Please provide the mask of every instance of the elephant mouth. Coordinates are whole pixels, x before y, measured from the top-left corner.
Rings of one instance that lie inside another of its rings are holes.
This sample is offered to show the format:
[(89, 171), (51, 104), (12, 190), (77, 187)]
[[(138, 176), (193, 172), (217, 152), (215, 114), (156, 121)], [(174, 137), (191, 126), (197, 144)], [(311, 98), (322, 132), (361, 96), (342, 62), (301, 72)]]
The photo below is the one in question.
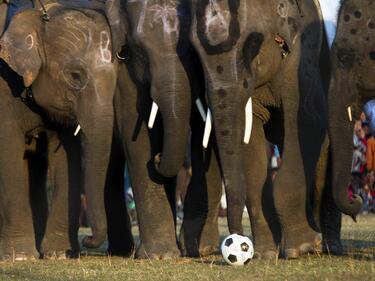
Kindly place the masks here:
[(58, 123), (61, 123), (71, 125), (76, 123), (76, 117), (74, 113), (70, 107), (63, 107), (49, 106), (47, 110), (47, 112), (50, 118), (54, 121)]

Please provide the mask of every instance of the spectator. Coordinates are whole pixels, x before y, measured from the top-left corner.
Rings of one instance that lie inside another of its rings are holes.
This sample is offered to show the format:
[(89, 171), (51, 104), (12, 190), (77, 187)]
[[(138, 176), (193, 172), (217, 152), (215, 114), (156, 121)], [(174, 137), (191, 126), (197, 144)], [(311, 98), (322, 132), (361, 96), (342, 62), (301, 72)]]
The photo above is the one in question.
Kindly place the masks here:
[(353, 150), (352, 169), (351, 168), (352, 176), (352, 184), (351, 184), (354, 194), (358, 194), (362, 186), (362, 184), (366, 170), (366, 166), (367, 162), (366, 160), (367, 142), (365, 132), (362, 127), (362, 121), (356, 121), (354, 128), (353, 140), (354, 152)]

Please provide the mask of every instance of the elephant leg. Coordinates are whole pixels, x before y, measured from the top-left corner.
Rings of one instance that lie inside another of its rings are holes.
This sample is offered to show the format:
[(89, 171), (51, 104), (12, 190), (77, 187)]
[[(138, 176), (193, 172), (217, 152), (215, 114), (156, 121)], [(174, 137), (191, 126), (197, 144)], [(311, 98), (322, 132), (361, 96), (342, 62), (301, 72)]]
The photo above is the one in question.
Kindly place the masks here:
[(334, 201), (332, 194), (332, 186), (328, 185), (324, 187), (322, 199), (320, 211), (320, 220), (321, 230), (323, 238), (323, 251), (329, 254), (334, 255), (343, 255), (343, 248), (340, 237), (341, 231), (341, 224), (342, 214), (338, 209)]
[(0, 145), (3, 149), (0, 159), (0, 207), (2, 214), (3, 222), (0, 240), (0, 259), (14, 261), (39, 258), (38, 252), (36, 251), (31, 209), (29, 201), (29, 194), (28, 171), (27, 162), (24, 158), (24, 137), (22, 133), (13, 135), (17, 125), (11, 122), (7, 123), (6, 119), (3, 117), (3, 130), (0, 139)]
[(66, 141), (55, 133), (50, 132), (49, 135), (49, 144), (48, 148), (49, 154), (49, 166), (50, 182), (53, 187), (51, 205), (48, 217), (46, 230), (41, 249), (44, 258), (53, 259), (64, 259), (68, 256), (77, 256), (77, 250), (76, 241), (72, 241), (72, 246), (70, 239), (70, 230), (73, 226), (76, 230), (76, 237), (78, 233), (78, 212), (79, 184), (80, 182), (77, 176), (73, 177), (71, 163), (68, 158)]
[(136, 252), (136, 257), (141, 258), (161, 259), (174, 258), (180, 255), (179, 251), (177, 247), (174, 219), (174, 213), (170, 206), (167, 193), (163, 184), (163, 180), (159, 181), (152, 180), (151, 178), (157, 177), (156, 171), (150, 168), (150, 151), (146, 148), (150, 147), (148, 143), (148, 136), (143, 134), (138, 138), (144, 141), (137, 141), (136, 145), (129, 145), (127, 161), (129, 169), (129, 174), (132, 181), (133, 192), (135, 201), (139, 226), (139, 230), (141, 243)]
[(136, 252), (136, 257), (140, 258), (165, 259), (178, 257), (180, 253), (177, 247), (173, 212), (168, 201), (168, 197), (163, 185), (155, 182), (149, 179), (149, 173), (146, 168), (149, 158), (137, 155), (135, 161), (129, 161), (129, 173), (132, 180), (132, 185), (134, 197), (136, 203), (136, 207), (139, 226), (139, 230), (141, 243)]
[(246, 204), (250, 217), (251, 228), (254, 241), (255, 255), (256, 258), (271, 259), (275, 259), (277, 255), (276, 245), (273, 237), (277, 234), (276, 225), (276, 215), (273, 203), (272, 194), (272, 185), (271, 176), (268, 172), (268, 161), (266, 147), (267, 144), (263, 128), (263, 124), (261, 120), (254, 115), (253, 128), (249, 145), (245, 148), (245, 165), (247, 172), (247, 197)]
[(218, 214), (222, 192), (222, 183), (219, 165), (219, 158), (217, 149), (213, 149), (211, 159), (207, 164), (208, 158), (206, 159), (206, 163), (208, 166), (208, 170), (206, 174), (207, 186), (207, 203), (208, 208), (207, 217), (205, 221), (200, 239), (199, 249), (200, 255), (206, 256), (212, 254), (219, 249), (220, 238), (219, 234), (218, 223)]
[(147, 87), (138, 84), (138, 89), (132, 80), (125, 65), (120, 65), (120, 72), (119, 76), (124, 78), (119, 80), (119, 91), (115, 96), (115, 109), (118, 126), (124, 147), (125, 155), (132, 184), (133, 192), (136, 206), (140, 237), (141, 242), (136, 252), (136, 257), (140, 258), (165, 259), (178, 257), (180, 253), (177, 246), (175, 225), (174, 220), (174, 212), (171, 207), (169, 200), (172, 197), (166, 193), (164, 186), (166, 179), (159, 174), (155, 169), (154, 160), (155, 155), (160, 152), (161, 146), (161, 134), (162, 128), (158, 117), (152, 130), (148, 130), (147, 125), (148, 117), (151, 107), (151, 100), (149, 99)]
[(219, 243), (218, 220), (218, 209), (220, 202), (222, 190), (221, 178), (217, 155), (211, 141), (210, 145), (205, 151), (202, 146), (203, 130), (199, 125), (200, 120), (196, 120), (192, 128), (191, 144), (192, 148), (191, 158), (192, 164), (192, 177), (187, 192), (184, 203), (184, 218), (180, 235), (180, 247), (184, 255), (189, 256), (203, 256), (211, 254), (218, 249)]
[[(282, 236), (281, 247), (286, 258), (296, 258), (301, 255), (310, 252), (314, 252), (321, 242), (319, 235), (313, 230), (308, 221), (308, 215), (307, 204), (310, 204), (309, 192), (307, 190), (312, 188), (313, 180), (314, 166), (312, 162), (319, 157), (319, 149), (313, 146), (302, 146), (300, 140), (300, 136), (305, 134), (310, 137), (310, 142), (312, 141), (319, 145), (319, 138), (312, 133), (315, 129), (311, 126), (297, 124), (297, 110), (293, 109), (294, 101), (285, 98), (283, 101), (284, 113), (284, 143), (281, 166), (274, 183), (274, 195), (275, 205), (282, 229)], [(288, 93), (295, 93), (296, 91), (292, 89)], [(302, 147), (304, 147), (305, 154), (302, 154)]]
[(131, 224), (129, 215), (126, 207), (125, 196), (124, 182), (125, 160), (118, 137), (114, 135), (113, 139), (111, 157), (108, 170), (105, 193), (106, 215), (107, 213), (108, 250), (109, 254), (117, 256), (123, 256), (128, 257), (132, 255), (134, 251), (134, 242), (131, 230)]
[(28, 169), (30, 189), (30, 200), (32, 211), (34, 230), (37, 250), (40, 252), (42, 240), (45, 233), (48, 214), (48, 197), (46, 190), (47, 184), (48, 162), (45, 156), (46, 147), (41, 148), (39, 147), (44, 145), (46, 140), (45, 136), (40, 136), (37, 141), (38, 151), (42, 151), (42, 153), (35, 153), (28, 155)]
[(300, 255), (309, 252), (314, 251), (314, 247), (317, 242), (317, 234), (310, 226), (307, 219), (306, 206), (307, 195), (306, 192), (306, 184), (304, 174), (304, 168), (301, 157), (298, 152), (293, 150), (299, 150), (298, 145), (298, 140), (288, 141), (283, 154), (283, 162), (277, 175), (274, 184), (274, 197), (276, 210), (281, 224), (283, 237), (281, 246), (284, 251), (285, 258), (296, 258)]

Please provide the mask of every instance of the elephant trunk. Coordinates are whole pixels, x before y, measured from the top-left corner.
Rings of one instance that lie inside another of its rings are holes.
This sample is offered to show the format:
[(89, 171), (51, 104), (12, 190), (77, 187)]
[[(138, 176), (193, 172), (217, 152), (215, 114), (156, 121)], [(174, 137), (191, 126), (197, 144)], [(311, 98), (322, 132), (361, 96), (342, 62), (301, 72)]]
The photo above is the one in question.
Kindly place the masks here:
[[(191, 101), (189, 80), (183, 67), (177, 55), (166, 58), (152, 69), (153, 77), (151, 92), (152, 97), (154, 101), (158, 106), (162, 117), (163, 125), (163, 146), (160, 159), (155, 159), (156, 169), (160, 174), (166, 177), (171, 177), (176, 176), (183, 163), (188, 138), (190, 117)], [(165, 67), (172, 71), (165, 71)]]
[(356, 215), (360, 212), (362, 205), (362, 201), (360, 197), (356, 195), (349, 199), (348, 188), (350, 181), (353, 146), (353, 127), (351, 123), (348, 106), (350, 105), (350, 100), (346, 100), (352, 95), (347, 91), (352, 91), (345, 82), (333, 81), (331, 85), (329, 101), (329, 114), (330, 118), (329, 123), (329, 135), (331, 144), (332, 158), (332, 185), (333, 197), (338, 209), (345, 214), (352, 216)]
[(110, 156), (113, 128), (113, 110), (112, 105), (95, 109), (90, 108), (91, 113), (89, 118), (78, 119), (82, 128), (81, 136), (83, 157), (82, 163), (84, 175), (84, 189), (87, 197), (88, 209), (87, 207), (88, 215), (92, 230), (92, 236), (86, 236), (82, 242), (85, 247), (92, 248), (97, 248), (104, 242), (107, 234), (107, 229), (104, 199), (104, 190), (108, 165)]
[(246, 182), (245, 177), (243, 156), (245, 125), (244, 121), (245, 117), (245, 108), (247, 100), (243, 97), (247, 96), (239, 90), (237, 86), (232, 86), (231, 88), (218, 90), (212, 89), (209, 90), (210, 95), (209, 97), (218, 148), (220, 160), (224, 181), (227, 200), (228, 221), (228, 225), (230, 233), (236, 233), (240, 234), (243, 232), (242, 223), (242, 217), (245, 204), (246, 194)]

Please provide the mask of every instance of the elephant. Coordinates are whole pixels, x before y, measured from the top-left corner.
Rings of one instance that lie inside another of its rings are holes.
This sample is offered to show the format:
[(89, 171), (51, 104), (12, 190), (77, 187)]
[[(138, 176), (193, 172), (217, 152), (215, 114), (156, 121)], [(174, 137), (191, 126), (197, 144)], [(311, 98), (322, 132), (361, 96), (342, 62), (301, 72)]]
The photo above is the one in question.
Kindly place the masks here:
[(353, 145), (352, 141), (353, 135), (353, 118), (360, 115), (360, 111), (355, 109), (360, 108), (368, 101), (375, 98), (375, 84), (373, 80), (373, 75), (375, 72), (375, 46), (373, 41), (373, 36), (375, 32), (375, 14), (374, 9), (375, 1), (343, 1), (339, 12), (336, 36), (333, 43), (331, 57), (331, 77), (328, 102), (329, 116), (329, 134), (331, 142), (333, 163), (332, 172), (333, 176), (332, 180), (333, 194), (338, 207), (343, 213), (354, 216), (361, 210), (362, 204), (362, 200), (359, 195), (354, 194), (350, 199), (348, 193), (348, 188), (350, 181), (350, 177)]
[[(104, 200), (93, 195), (99, 192), (104, 194), (106, 175), (110, 155), (113, 127), (113, 99), (117, 77), (117, 64), (112, 54), (122, 40), (124, 27), (118, 24), (116, 10), (112, 1), (104, 3), (98, 2), (94, 10), (87, 6), (79, 6), (80, 1), (69, 1), (69, 3), (61, 3), (51, 2), (42, 7), (43, 14), (37, 9), (28, 9), (15, 15), (0, 41), (0, 56), (10, 70), (18, 74), (21, 82), (17, 83), (31, 90), (32, 94), (27, 95), (52, 123), (60, 124), (64, 127), (77, 127), (74, 134), (79, 134), (82, 157), (81, 163), (83, 184), (88, 200), (88, 215), (92, 224), (92, 236), (83, 238), (83, 245), (97, 244), (106, 238), (106, 220), (97, 209), (104, 208)], [(23, 185), (24, 177), (16, 177), (11, 180), (17, 181), (19, 192), (14, 192), (7, 186), (2, 185), (2, 212), (7, 212), (5, 217), (3, 213), (2, 245), (11, 238), (15, 242), (2, 250), (7, 254), (11, 251), (17, 254), (31, 256), (36, 254), (31, 239), (23, 241), (20, 236), (21, 215), (29, 216), (26, 207), (23, 211), (11, 209), (13, 200), (23, 206), (28, 206)], [(23, 165), (22, 147), (24, 142), (21, 130), (17, 130), (16, 119), (24, 116), (20, 113), (16, 115), (10, 115), (6, 128), (10, 135), (18, 134), (6, 152), (11, 154), (3, 161), (12, 161), (1, 166), (11, 170)], [(58, 204), (55, 211), (66, 216), (77, 204), (67, 201), (63, 193), (54, 200), (66, 203)], [(2, 101), (9, 108), (13, 101), (11, 95), (13, 90), (6, 86), (3, 91), (8, 97)], [(55, 252), (65, 251), (66, 241), (60, 245), (58, 240), (53, 243)], [(67, 169), (72, 167), (61, 167), (56, 173), (60, 176)], [(23, 109), (20, 103), (21, 110), (30, 111), (30, 107)], [(60, 140), (60, 146), (65, 147), (64, 141)], [(75, 177), (69, 181), (78, 181)], [(74, 154), (67, 157), (75, 158)], [(66, 144), (68, 148), (73, 144)], [(62, 239), (66, 239), (65, 233)], [(24, 170), (20, 168), (19, 173)], [(13, 173), (9, 172), (5, 176)]]
[[(68, 148), (66, 144), (73, 138), (66, 134), (60, 128), (49, 123), (46, 119), (38, 106), (32, 102), (30, 91), (24, 89), (22, 80), (2, 59), (0, 63), (1, 83), (1, 112), (4, 134), (1, 138), (1, 145), (3, 153), (1, 168), (1, 191), (0, 218), (2, 222), (0, 226), (0, 259), (5, 260), (12, 260), (19, 261), (37, 258), (41, 255), (49, 258), (64, 258), (68, 249), (70, 257), (78, 254), (78, 242), (73, 233), (77, 233), (78, 227), (77, 223), (73, 220), (69, 223), (67, 204), (69, 193), (79, 189), (75, 187), (73, 182), (69, 182), (69, 173), (72, 177), (74, 163), (80, 163), (74, 156), (76, 151), (72, 151), (72, 144)], [(53, 200), (49, 209), (47, 205), (46, 192), (47, 173), (51, 175), (49, 182), (53, 189), (52, 194)], [(7, 5), (2, 4), (0, 8), (2, 16), (7, 14)], [(5, 20), (1, 20), (1, 31), (5, 25)], [(74, 195), (69, 203), (74, 207)], [(66, 212), (58, 213), (62, 208), (66, 208)], [(48, 208), (50, 213), (47, 220)], [(67, 157), (68, 150), (71, 156)]]
[[(129, 229), (118, 224), (118, 216), (112, 209), (117, 205), (112, 203), (113, 193), (118, 194), (124, 185), (115, 180), (123, 177), (124, 160), (126, 161), (132, 185), (140, 231), (140, 244), (135, 253), (136, 258), (167, 259), (181, 256), (176, 241), (175, 212), (175, 186), (176, 176), (183, 163), (188, 138), (191, 104), (191, 81), (188, 74), (190, 74), (188, 26), (188, 6), (186, 2), (151, 0), (152, 1), (141, 0), (139, 1), (119, 1), (124, 15), (122, 19), (129, 27), (124, 45), (118, 57), (121, 62), (119, 66), (118, 84), (114, 99), (115, 115), (115, 128), (110, 171), (108, 182), (109, 187), (106, 202), (108, 217), (108, 235), (110, 252), (129, 255), (133, 244)], [(124, 218), (124, 225), (129, 226), (128, 218)], [(122, 236), (114, 233), (124, 233)], [(116, 171), (111, 167), (117, 167)]]
[[(0, 256), (2, 260), (12, 260), (19, 261), (38, 258), (40, 254), (47, 258), (64, 258), (68, 249), (68, 256), (76, 256), (78, 252), (78, 240), (72, 233), (78, 232), (78, 221), (70, 220), (67, 208), (68, 197), (72, 198), (69, 205), (73, 207), (79, 201), (75, 202), (73, 193), (79, 191), (79, 186), (74, 182), (69, 182), (69, 178), (74, 173), (70, 167), (79, 162), (79, 159), (69, 159), (67, 155), (72, 149), (66, 146), (70, 136), (63, 136), (61, 130), (57, 130), (49, 124), (36, 112), (23, 103), (20, 97), (11, 96), (18, 93), (8, 86), (20, 82), (15, 73), (10, 74), (9, 68), (1, 61), (1, 112), (4, 134), (1, 138), (2, 155), (1, 166), (1, 219), (3, 224), (0, 230)], [(50, 184), (52, 188), (52, 197), (51, 208), (47, 207), (46, 188), (47, 170), (50, 177)], [(79, 199), (79, 194), (75, 197)], [(63, 209), (67, 210), (60, 213)], [(48, 208), (49, 214), (47, 219)]]
[[(319, 226), (317, 206), (312, 210), (311, 204), (319, 158), (327, 154), (327, 111), (326, 94), (319, 67), (320, 50), (323, 43), (323, 25), (318, 1), (249, 1), (245, 0), (231, 1), (203, 1), (191, 0), (192, 21), (190, 37), (191, 41), (201, 60), (205, 79), (208, 113), (206, 128), (212, 127), (215, 134), (210, 140), (212, 148), (217, 151), (220, 170), (224, 182), (228, 204), (228, 225), (230, 233), (242, 233), (242, 215), (245, 204), (249, 212), (257, 258), (276, 258), (279, 246), (284, 258), (296, 258), (305, 253), (314, 251), (321, 241), (317, 232)], [(273, 184), (267, 169), (266, 138), (280, 148), (283, 162)], [(207, 218), (191, 213), (183, 224), (183, 232), (189, 231), (187, 226), (194, 224), (194, 220), (202, 225), (202, 218), (215, 221), (214, 213)], [(196, 253), (200, 250), (213, 248), (211, 243), (205, 242), (203, 246), (199, 245), (199, 230), (193, 238), (197, 243), (189, 243), (188, 253)], [(214, 237), (217, 242), (217, 234), (203, 231), (202, 236)], [(321, 169), (325, 175), (326, 160), (321, 160)], [(186, 200), (196, 200), (198, 196), (189, 196), (189, 190)], [(207, 194), (216, 197), (218, 192), (208, 190)], [(215, 200), (209, 199), (209, 205), (216, 206)], [(217, 184), (207, 184), (208, 188), (217, 188)], [(191, 203), (186, 204), (197, 207), (198, 203)], [(211, 156), (210, 164), (215, 165)], [(205, 134), (205, 146), (208, 138)]]

